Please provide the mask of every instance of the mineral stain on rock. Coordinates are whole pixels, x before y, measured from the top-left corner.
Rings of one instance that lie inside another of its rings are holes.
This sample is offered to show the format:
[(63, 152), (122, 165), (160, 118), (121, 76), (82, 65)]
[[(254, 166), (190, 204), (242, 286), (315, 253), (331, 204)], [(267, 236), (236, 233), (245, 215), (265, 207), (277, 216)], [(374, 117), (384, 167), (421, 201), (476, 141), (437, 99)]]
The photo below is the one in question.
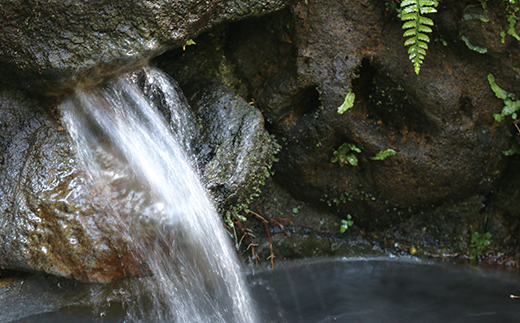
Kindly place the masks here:
[(117, 224), (107, 222), (106, 210), (101, 196), (97, 196), (92, 184), (76, 161), (70, 145), (70, 138), (48, 114), (35, 108), (39, 103), (24, 97), (23, 93), (17, 90), (3, 88), (1, 101), (2, 105), (2, 119), (8, 122), (4, 128), (6, 136), (4, 156), (4, 166), (1, 170), (1, 198), (0, 261), (0, 267), (28, 271), (42, 271), (70, 278), (102, 282), (142, 271), (117, 230)]

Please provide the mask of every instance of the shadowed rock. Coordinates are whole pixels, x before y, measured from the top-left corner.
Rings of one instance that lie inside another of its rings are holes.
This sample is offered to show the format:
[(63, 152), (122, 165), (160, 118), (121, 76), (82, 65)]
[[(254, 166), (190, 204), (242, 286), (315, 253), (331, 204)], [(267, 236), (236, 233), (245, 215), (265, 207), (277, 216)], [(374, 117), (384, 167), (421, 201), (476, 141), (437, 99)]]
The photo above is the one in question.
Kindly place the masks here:
[(259, 110), (234, 93), (228, 86), (210, 81), (194, 82), (186, 87), (186, 92), (188, 100), (195, 111), (201, 126), (201, 136), (198, 142), (198, 159), (208, 186), (215, 194), (220, 204), (233, 204), (245, 202), (256, 188), (260, 186), (259, 182), (267, 176), (267, 168), (271, 163), (272, 148), (271, 139), (265, 130), (263, 117)]
[(137, 0), (116, 2), (103, 0), (89, 1), (64, 1), (11, 0), (2, 2), (0, 13), (2, 28), (0, 35), (0, 68), (4, 81), (18, 86), (50, 93), (59, 93), (79, 86), (91, 86), (97, 84), (110, 77), (145, 64), (148, 59), (163, 52), (168, 48), (181, 46), (204, 30), (223, 21), (240, 19), (252, 15), (259, 15), (284, 7), (287, 1), (277, 0), (248, 1), (236, 0), (203, 1), (193, 0), (188, 1), (168, 0), (143, 1)]
[[(490, 55), (482, 55), (471, 50), (458, 39), (458, 27), (453, 25), (453, 20), (461, 22), (461, 28), (467, 28), (463, 20), (464, 4), (449, 1), (435, 18), (438, 37), (449, 41), (448, 46), (432, 41), (419, 76), (415, 75), (403, 44), (401, 22), (378, 1), (311, 1), (295, 5), (292, 10), (253, 20), (238, 22), (227, 37), (227, 55), (235, 63), (238, 75), (249, 87), (251, 96), (268, 121), (268, 127), (281, 141), (280, 162), (275, 165), (277, 180), (300, 199), (317, 203), (337, 204), (341, 211), (361, 215), (358, 224), (385, 225), (386, 214), (413, 206), (428, 206), (449, 199), (459, 200), (477, 194), (490, 192), (507, 163), (501, 152), (511, 146), (510, 125), (495, 122), (492, 115), (502, 110), (503, 104), (489, 88), (487, 73), (501, 74), (500, 84), (518, 84), (513, 71), (504, 67), (514, 63), (508, 53), (517, 52), (513, 44), (494, 47)], [(358, 166), (340, 165), (331, 162), (334, 153), (344, 143), (354, 144), (361, 149)], [(336, 112), (350, 89), (356, 94), (356, 100), (352, 109), (341, 115)], [(382, 161), (371, 160), (377, 153), (392, 148), (398, 153)]]

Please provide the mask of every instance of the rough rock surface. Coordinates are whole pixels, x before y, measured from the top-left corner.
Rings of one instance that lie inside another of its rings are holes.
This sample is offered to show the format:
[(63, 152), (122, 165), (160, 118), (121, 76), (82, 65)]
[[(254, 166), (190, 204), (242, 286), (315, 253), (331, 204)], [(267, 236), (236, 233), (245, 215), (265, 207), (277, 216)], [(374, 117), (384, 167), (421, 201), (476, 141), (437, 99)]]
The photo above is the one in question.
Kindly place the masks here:
[[(93, 284), (83, 284), (70, 280), (48, 275), (35, 275), (15, 273), (7, 273), (0, 278), (0, 303), (3, 309), (0, 313), (0, 322), (13, 322), (26, 319), (34, 315), (52, 312), (56, 312), (72, 304), (85, 304), (92, 296), (97, 285)], [(70, 321), (63, 319), (54, 319), (57, 321)]]
[[(486, 56), (470, 50), (458, 37), (460, 28), (466, 28), (468, 22), (462, 18), (467, 2), (445, 2), (435, 18), (436, 30), (430, 38), (446, 40), (448, 47), (440, 41), (432, 41), (420, 74), (415, 75), (403, 44), (401, 23), (382, 1), (310, 1), (297, 4), (292, 9), (266, 17), (239, 22), (233, 25), (227, 38), (226, 54), (235, 65), (238, 75), (250, 89), (249, 95), (266, 116), (269, 130), (276, 135), (282, 145), (279, 163), (275, 164), (276, 179), (296, 196), (307, 202), (335, 204), (345, 213), (352, 213), (362, 225), (388, 225), (387, 216), (415, 206), (429, 206), (449, 199), (458, 200), (477, 194), (490, 192), (508, 162), (501, 152), (511, 146), (511, 124), (495, 122), (492, 115), (502, 110), (503, 103), (494, 96), (487, 81), (487, 73), (493, 73), (501, 79), (496, 82), (512, 89), (518, 82), (508, 64), (514, 64), (514, 43), (506, 46), (487, 45), (494, 49)], [(343, 143), (354, 144), (362, 150), (357, 156), (359, 163), (357, 167), (330, 162), (333, 154)], [(350, 89), (357, 95), (354, 107), (342, 115), (336, 112)], [(382, 161), (371, 160), (377, 153), (392, 148), (398, 153)], [(491, 34), (498, 29), (494, 28), (486, 31)]]
[(168, 48), (181, 46), (204, 30), (226, 20), (236, 20), (252, 15), (260, 15), (283, 7), (290, 1), (276, 0), (251, 1), (247, 0), (229, 0), (207, 1), (194, 0), (114, 1), (99, 0), (93, 1), (69, 1), (9, 0), (1, 2), (0, 11), (1, 28), (0, 37), (0, 70), (3, 76), (2, 81), (18, 86), (51, 93), (58, 93), (79, 86), (92, 86), (109, 77), (145, 64), (148, 59), (163, 52)]
[[(434, 19), (435, 25), (429, 50), (419, 76), (415, 75), (403, 44), (401, 24), (394, 10), (377, 1), (307, 1), (271, 15), (220, 26), (196, 38), (197, 46), (169, 52), (153, 61), (184, 85), (197, 74), (227, 84), (240, 96), (261, 109), (266, 119), (266, 126), (282, 146), (275, 164), (274, 185), (268, 184), (252, 205), (252, 210), (269, 220), (271, 236), (267, 235), (265, 222), (254, 223), (254, 213), (241, 212), (248, 220), (244, 225), (253, 230), (260, 259), (270, 257), (271, 249), (277, 259), (317, 255), (353, 255), (345, 249), (356, 249), (351, 239), (369, 240), (378, 248), (409, 255), (413, 246), (417, 255), (467, 259), (472, 233), (492, 230), (493, 248), (505, 256), (499, 261), (508, 262), (518, 249), (517, 221), (509, 211), (497, 211), (503, 204), (514, 210), (517, 181), (510, 176), (513, 158), (504, 156), (501, 151), (511, 147), (517, 132), (510, 121), (498, 123), (491, 116), (502, 109), (503, 103), (494, 96), (487, 81), (487, 73), (494, 73), (499, 84), (509, 92), (515, 92), (518, 81), (513, 70), (518, 56), (516, 40), (508, 36), (502, 44), (500, 34), (504, 21), (497, 10), (487, 10), (490, 23), (463, 18), (468, 13), (482, 14), (481, 5), (470, 1), (443, 1)], [(356, 144), (362, 149), (357, 167), (332, 163), (333, 152), (344, 142)], [(357, 95), (354, 107), (342, 116), (336, 112), (350, 88)], [(375, 154), (389, 148), (395, 149), (398, 154), (383, 161), (370, 160)], [(475, 44), (489, 50), (486, 55), (475, 52), (461, 39), (462, 32)], [(350, 213), (355, 225), (340, 235), (340, 221)], [(508, 193), (500, 193), (503, 185), (510, 187)], [(276, 221), (292, 225), (281, 228)], [(249, 247), (244, 253), (247, 257), (252, 253)]]
[[(120, 221), (135, 221), (136, 214), (144, 213), (142, 201), (132, 199), (133, 194), (112, 198), (108, 207), (106, 191), (92, 183), (81, 164), (77, 162), (69, 136), (61, 127), (56, 117), (48, 114), (56, 103), (33, 99), (23, 92), (2, 87), (0, 102), (0, 122), (2, 143), (0, 177), (0, 268), (44, 272), (85, 281), (106, 282), (125, 276), (141, 274), (147, 270), (132, 250), (132, 245)], [(200, 165), (212, 190), (222, 203), (241, 195), (247, 195), (258, 172), (270, 161), (271, 151), (261, 114), (243, 100), (233, 97), (225, 87), (207, 85), (193, 102), (197, 103), (192, 134), (186, 136), (186, 145), (201, 157)], [(163, 91), (172, 89), (153, 77), (153, 72), (145, 73), (141, 70), (133, 74), (137, 83), (155, 101), (170, 120), (174, 120), (174, 113), (168, 114), (170, 101), (178, 101), (181, 105), (187, 102), (180, 91), (174, 99), (171, 94)], [(138, 239), (146, 239), (147, 232), (137, 230)], [(113, 185), (117, 185), (122, 179), (115, 179)]]
[[(487, 81), (487, 75), (493, 72), (499, 85), (509, 92), (516, 92), (520, 85), (515, 70), (519, 56), (517, 41), (508, 36), (501, 43), (500, 31), (507, 28), (496, 11), (488, 10), (490, 23), (465, 19), (467, 12), (480, 14), (479, 1), (443, 1), (434, 19), (435, 27), (420, 75), (415, 75), (403, 44), (401, 23), (396, 17), (396, 13), (381, 1), (308, 0), (278, 13), (221, 26), (196, 39), (197, 45), (174, 51), (158, 59), (159, 65), (173, 65), (170, 71), (186, 90), (191, 104), (198, 110), (208, 112), (208, 119), (224, 119), (236, 114), (226, 109), (231, 104), (249, 111), (245, 102), (255, 103), (266, 118), (266, 125), (282, 146), (274, 180), (297, 197), (282, 213), (306, 229), (293, 231), (303, 236), (302, 249), (290, 252), (292, 241), (278, 228), (287, 255), (320, 255), (328, 247), (335, 255), (348, 247), (336, 249), (338, 241), (349, 240), (339, 237), (339, 218), (320, 212), (327, 206), (341, 216), (352, 214), (356, 228), (347, 232), (348, 236), (373, 229), (371, 237), (405, 250), (413, 246), (422, 254), (434, 256), (467, 252), (471, 232), (489, 230), (501, 241), (507, 240), (512, 245), (511, 254), (518, 254), (518, 234), (513, 232), (518, 226), (517, 179), (502, 178), (516, 173), (506, 169), (509, 160), (501, 152), (511, 147), (516, 130), (510, 122), (496, 123), (491, 115), (502, 110), (503, 103), (495, 97)], [(109, 72), (98, 75), (97, 65), (79, 65), (78, 71), (51, 67), (40, 72), (29, 62), (26, 69), (13, 63), (0, 63), (6, 81), (28, 77), (41, 89), (64, 89), (41, 80), (61, 79), (72, 84), (81, 78), (94, 83), (113, 73), (121, 66), (131, 67), (142, 59), (112, 53), (105, 66)], [(41, 115), (33, 112), (13, 122), (2, 122), (0, 135), (8, 145), (1, 146), (4, 167), (22, 167), (9, 155), (13, 145), (26, 146), (56, 136), (25, 135), (15, 140), (13, 136), (20, 128), (34, 129), (50, 122)], [(218, 143), (213, 147), (198, 146), (196, 153), (211, 166), (213, 156), (242, 160), (232, 148), (229, 156), (226, 144), (211, 131), (225, 131), (227, 126), (212, 127), (203, 124), (202, 136)], [(227, 181), (233, 178), (233, 167), (224, 167), (225, 173), (211, 172), (219, 168), (210, 166), (206, 171), (211, 175), (208, 181), (222, 201), (233, 195), (234, 186), (226, 187)], [(333, 153), (343, 143), (354, 144), (360, 148), (358, 167), (331, 163)], [(24, 204), (40, 205), (49, 193), (33, 194), (30, 187), (17, 195)], [(336, 112), (350, 89), (357, 95), (354, 107), (341, 116)], [(53, 173), (39, 166), (45, 173), (25, 171), (28, 175), (8, 179), (19, 183), (40, 175), (44, 184)], [(6, 26), (17, 25), (22, 35), (28, 35), (30, 21), (19, 15)], [(382, 161), (370, 160), (375, 154), (389, 148), (396, 150), (397, 154)], [(182, 46), (188, 37), (183, 34), (177, 38), (158, 39), (172, 46)], [(104, 40), (123, 31), (108, 28), (94, 33)], [(2, 198), (3, 202), (0, 214), (12, 214), (12, 200)], [(20, 95), (6, 94), (3, 102), (28, 101)], [(259, 250), (268, 256), (270, 246), (266, 236)], [(193, 36), (222, 18), (209, 19), (210, 23), (195, 29)], [(334, 237), (326, 247), (319, 236), (333, 233)], [(280, 209), (273, 207), (265, 217), (278, 217)], [(62, 149), (60, 136), (51, 149)], [(44, 159), (33, 154), (37, 161), (25, 163), (33, 166)], [(478, 53), (473, 46), (488, 49), (486, 54)], [(2, 183), (1, 194), (9, 194), (7, 186)], [(194, 75), (214, 80), (201, 82)], [(130, 63), (121, 65), (114, 55)], [(247, 100), (233, 95), (230, 88)], [(25, 105), (39, 106), (35, 100)], [(17, 103), (9, 103), (29, 113)], [(0, 218), (2, 225), (10, 218)], [(130, 41), (127, 47), (113, 47), (132, 49)], [(65, 53), (60, 44), (58, 53)]]
[(0, 179), (0, 267), (27, 271), (41, 271), (66, 277), (94, 281), (104, 281), (139, 272), (139, 265), (126, 247), (126, 243), (112, 223), (107, 222), (106, 212), (88, 178), (77, 162), (72, 151), (69, 137), (52, 116), (42, 112), (42, 103), (28, 98), (24, 93), (17, 90), (2, 88), (0, 100), (0, 117), (2, 129), (2, 156), (3, 160)]
[[(217, 78), (208, 79), (197, 73), (190, 73), (181, 77), (179, 86), (176, 80), (170, 79), (176, 89), (181, 95), (180, 102), (183, 106), (184, 114), (189, 116), (186, 120), (178, 118), (171, 118), (172, 113), (165, 112), (165, 117), (170, 119), (173, 127), (180, 123), (192, 123), (191, 127), (178, 127), (177, 133), (180, 140), (184, 140), (186, 149), (191, 151), (195, 158), (206, 186), (212, 193), (214, 199), (222, 211), (228, 206), (247, 202), (258, 189), (264, 179), (269, 176), (268, 170), (271, 166), (274, 146), (268, 133), (265, 129), (263, 116), (257, 108), (249, 104), (221, 79)], [(166, 88), (159, 88), (150, 75), (138, 71), (133, 74), (140, 78), (140, 86), (144, 88), (146, 93), (158, 106), (165, 105), (167, 101), (166, 96), (171, 95)], [(196, 66), (200, 62), (192, 62)], [(196, 70), (194, 65), (192, 70)]]
[(265, 179), (267, 168), (271, 163), (272, 148), (271, 139), (265, 130), (263, 117), (259, 110), (234, 93), (228, 86), (212, 81), (199, 81), (185, 87), (185, 93), (200, 123), (201, 134), (197, 144), (197, 159), (202, 166), (202, 171), (207, 185), (214, 195), (221, 206), (244, 203), (260, 184), (259, 181)]

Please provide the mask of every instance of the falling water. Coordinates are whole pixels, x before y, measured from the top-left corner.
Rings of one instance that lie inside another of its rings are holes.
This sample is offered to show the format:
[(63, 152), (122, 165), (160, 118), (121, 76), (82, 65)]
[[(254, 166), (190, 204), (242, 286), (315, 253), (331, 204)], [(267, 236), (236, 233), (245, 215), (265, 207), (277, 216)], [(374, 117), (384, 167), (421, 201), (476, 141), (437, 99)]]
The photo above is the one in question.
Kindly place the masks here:
[(102, 203), (107, 204), (116, 225), (142, 260), (153, 278), (140, 285), (139, 295), (127, 301), (129, 321), (164, 322), (255, 322), (255, 313), (236, 258), (220, 219), (192, 166), (193, 162), (189, 152), (190, 117), (188, 111), (181, 109), (179, 96), (171, 80), (161, 72), (152, 68), (146, 68), (141, 72), (153, 86), (163, 89), (162, 100), (168, 108), (173, 122), (170, 126), (159, 111), (165, 106), (156, 107), (150, 98), (155, 93), (143, 91), (137, 86), (138, 81), (135, 73), (123, 76), (99, 88), (87, 90), (77, 90), (61, 107), (63, 121), (76, 145), (78, 156), (95, 184), (95, 189), (102, 191), (105, 199)]

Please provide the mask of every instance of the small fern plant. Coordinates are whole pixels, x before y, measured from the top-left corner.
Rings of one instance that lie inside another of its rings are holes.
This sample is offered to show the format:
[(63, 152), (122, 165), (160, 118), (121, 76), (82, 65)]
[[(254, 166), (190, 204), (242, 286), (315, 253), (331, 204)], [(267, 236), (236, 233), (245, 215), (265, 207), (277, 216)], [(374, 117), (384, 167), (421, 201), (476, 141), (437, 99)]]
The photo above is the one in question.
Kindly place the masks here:
[(430, 39), (426, 33), (431, 33), (432, 29), (431, 28), (434, 24), (433, 20), (424, 16), (426, 14), (438, 12), (435, 7), (439, 4), (437, 0), (404, 0), (401, 4), (401, 19), (404, 23), (402, 28), (405, 30), (403, 37), (406, 39), (404, 45), (406, 47), (410, 46), (408, 50), (409, 58), (413, 64), (416, 74), (419, 74), (422, 63), (425, 57)]

